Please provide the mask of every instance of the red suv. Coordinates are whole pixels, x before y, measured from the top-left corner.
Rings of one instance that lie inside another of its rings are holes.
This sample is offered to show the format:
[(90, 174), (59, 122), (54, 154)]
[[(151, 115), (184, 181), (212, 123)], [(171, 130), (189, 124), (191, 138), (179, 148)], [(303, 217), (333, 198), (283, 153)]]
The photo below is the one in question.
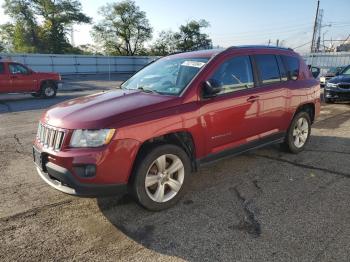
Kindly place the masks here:
[(62, 87), (61, 76), (57, 73), (34, 72), (34, 71), (22, 64), (16, 62), (8, 61), (4, 61), (0, 59), (0, 93), (29, 93), (36, 97), (51, 98), (56, 96), (57, 89)]
[(177, 202), (184, 193), (189, 175), (201, 165), (229, 155), (236, 154), (270, 144), (280, 143), (293, 154), (303, 150), (310, 136), (311, 125), (320, 112), (320, 91), (318, 82), (313, 78), (302, 58), (291, 49), (255, 46), (230, 47), (225, 50), (210, 50), (177, 54), (162, 58), (144, 68), (123, 84), (120, 89), (96, 94), (64, 102), (48, 110), (41, 118), (33, 150), (34, 159), (40, 176), (53, 187), (65, 193), (84, 196), (97, 196), (129, 191), (141, 205), (150, 210), (160, 210), (169, 207)]

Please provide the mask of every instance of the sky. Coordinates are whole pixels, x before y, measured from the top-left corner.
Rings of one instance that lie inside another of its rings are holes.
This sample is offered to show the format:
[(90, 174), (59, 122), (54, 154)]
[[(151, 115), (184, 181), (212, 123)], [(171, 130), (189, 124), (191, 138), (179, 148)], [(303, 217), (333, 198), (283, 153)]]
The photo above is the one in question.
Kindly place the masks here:
[[(307, 51), (310, 45), (305, 43), (311, 42), (314, 19), (316, 11), (317, 0), (200, 0), (135, 0), (136, 4), (145, 12), (154, 30), (154, 40), (161, 30), (171, 30), (176, 31), (181, 24), (193, 19), (206, 19), (211, 25), (204, 31), (212, 38), (214, 46), (228, 47), (233, 45), (248, 44), (268, 44), (269, 40), (275, 45), (277, 39), (283, 41), (283, 45), (294, 48), (299, 52)], [(322, 33), (326, 39), (345, 39), (350, 33), (350, 0), (321, 0), (320, 8), (324, 9), (324, 13)], [(102, 17), (97, 13), (100, 6), (117, 1), (105, 0), (81, 0), (84, 13), (93, 18), (93, 22), (98, 22)], [(91, 25), (75, 25), (74, 30), (74, 45), (93, 43), (90, 35)], [(1, 7), (0, 12), (0, 23), (6, 22), (9, 18), (4, 15)], [(0, 0), (1, 6), (5, 0)]]

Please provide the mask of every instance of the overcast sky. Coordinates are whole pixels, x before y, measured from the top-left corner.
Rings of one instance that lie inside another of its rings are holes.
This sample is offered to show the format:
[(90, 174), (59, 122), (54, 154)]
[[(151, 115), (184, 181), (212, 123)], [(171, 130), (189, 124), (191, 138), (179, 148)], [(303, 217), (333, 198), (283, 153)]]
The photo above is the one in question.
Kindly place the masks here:
[[(233, 0), (159, 0), (135, 0), (136, 4), (140, 6), (141, 10), (145, 11), (149, 20), (155, 31), (154, 38), (160, 30), (175, 30), (182, 24), (192, 19), (206, 19), (212, 25), (206, 31), (213, 40), (214, 45), (219, 45), (224, 47), (241, 44), (267, 44), (270, 39), (274, 44), (277, 39), (283, 40), (285, 45), (294, 48), (311, 41), (313, 25), (317, 1), (313, 0)], [(326, 39), (345, 39), (350, 33), (350, 0), (321, 0), (321, 7), (324, 11), (323, 25), (333, 25), (322, 29)], [(97, 12), (100, 6), (115, 1), (103, 0), (81, 0), (84, 12), (93, 18), (94, 22), (98, 22), (101, 18)], [(90, 35), (91, 25), (76, 25), (74, 38), (76, 45), (92, 43)], [(4, 16), (2, 7), (0, 13), (0, 23), (9, 20)], [(300, 48), (296, 51), (306, 51), (309, 45)], [(0, 0), (1, 6), (5, 0)]]

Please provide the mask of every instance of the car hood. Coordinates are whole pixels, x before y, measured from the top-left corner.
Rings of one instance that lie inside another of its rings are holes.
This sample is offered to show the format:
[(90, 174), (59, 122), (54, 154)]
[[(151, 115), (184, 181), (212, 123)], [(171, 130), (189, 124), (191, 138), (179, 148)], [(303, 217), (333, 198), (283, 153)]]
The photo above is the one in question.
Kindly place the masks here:
[(177, 104), (179, 98), (175, 96), (167, 96), (163, 95), (146, 93), (138, 91), (126, 90), (122, 90), (118, 90), (108, 91), (78, 98), (61, 103), (51, 108), (45, 112), (41, 120), (42, 122), (52, 126), (69, 129), (92, 129), (114, 127), (118, 121), (159, 110), (171, 107)]
[(342, 83), (350, 83), (350, 75), (339, 75), (335, 77), (334, 77), (327, 82), (331, 83), (335, 83), (333, 84)]

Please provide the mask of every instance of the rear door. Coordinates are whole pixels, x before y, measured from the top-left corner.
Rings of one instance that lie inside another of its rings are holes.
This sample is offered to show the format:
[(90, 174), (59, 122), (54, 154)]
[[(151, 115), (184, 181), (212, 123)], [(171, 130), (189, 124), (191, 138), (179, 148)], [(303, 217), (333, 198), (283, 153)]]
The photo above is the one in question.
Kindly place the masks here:
[(11, 85), (9, 75), (7, 71), (5, 65), (6, 67), (5, 63), (1, 62), (0, 63), (0, 93), (5, 93), (10, 92), (11, 88)]
[(36, 80), (32, 73), (33, 72), (26, 67), (20, 64), (16, 63), (9, 63), (8, 66), (9, 66), (10, 78), (12, 86), (11, 87), (11, 91), (9, 92), (34, 92), (36, 89)]
[(254, 56), (259, 82), (257, 89), (259, 89), (259, 114), (256, 121), (256, 125), (260, 126), (259, 138), (263, 138), (267, 136), (282, 134), (285, 130), (285, 122), (284, 120), (287, 116), (287, 101), (288, 91), (286, 84), (288, 80), (286, 71), (284, 67), (281, 59), (278, 55), (270, 54), (258, 54)]

